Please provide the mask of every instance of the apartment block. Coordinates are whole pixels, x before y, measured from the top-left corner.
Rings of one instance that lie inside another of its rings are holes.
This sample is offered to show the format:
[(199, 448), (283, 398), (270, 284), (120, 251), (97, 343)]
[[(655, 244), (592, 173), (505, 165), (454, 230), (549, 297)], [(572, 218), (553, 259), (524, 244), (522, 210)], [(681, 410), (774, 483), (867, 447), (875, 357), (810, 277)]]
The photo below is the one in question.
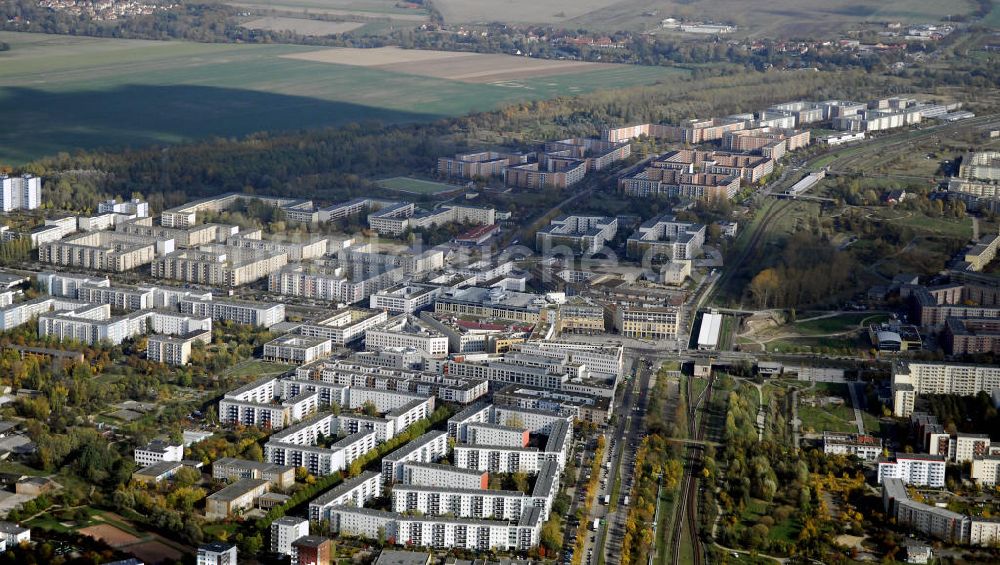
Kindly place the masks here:
[(218, 409), (220, 423), (232, 425), (239, 424), (249, 426), (256, 426), (268, 429), (281, 429), (316, 412), (319, 407), (319, 396), (316, 392), (308, 393), (304, 392), (295, 396), (285, 398), (281, 397), (282, 388), (280, 382), (272, 377), (265, 377), (226, 393), (220, 401)]
[(660, 196), (685, 198), (699, 200), (732, 199), (740, 191), (740, 176), (736, 175), (688, 172), (681, 170), (653, 166), (619, 179), (619, 188), (626, 196), (637, 197), (653, 197)]
[(488, 472), (458, 468), (454, 466), (434, 463), (408, 462), (403, 464), (402, 477), (402, 483), (407, 485), (426, 486), (435, 486), (447, 488), (468, 489), (488, 489)]
[(706, 234), (706, 227), (701, 224), (695, 224), (678, 221), (671, 215), (664, 215), (644, 222), (627, 240), (627, 253), (630, 258), (648, 260), (665, 259), (680, 260), (697, 258), (701, 254)]
[(426, 463), (432, 463), (446, 456), (448, 452), (448, 436), (445, 432), (436, 430), (428, 432), (385, 456), (382, 460), (382, 480), (387, 484), (403, 480), (404, 465), (411, 462)]
[(543, 389), (514, 385), (510, 385), (494, 393), (493, 402), (497, 407), (510, 408), (533, 412), (554, 413), (562, 417), (568, 416), (578, 421), (601, 425), (606, 423), (612, 414), (613, 406), (609, 397), (589, 394)]
[(608, 241), (613, 240), (617, 233), (618, 227), (617, 219), (612, 217), (590, 216), (561, 216), (552, 220), (549, 225), (539, 230), (536, 234), (536, 248), (541, 251), (546, 252), (561, 246), (569, 247), (573, 253), (595, 253), (602, 249)]
[(302, 537), (309, 535), (309, 520), (302, 518), (290, 516), (282, 516), (271, 523), (270, 532), (270, 549), (272, 553), (278, 553), (286, 556), (290, 556), (292, 552), (292, 542)]
[(36, 274), (36, 280), (40, 287), (48, 294), (54, 297), (59, 297), (75, 299), (78, 297), (78, 289), (83, 286), (100, 287), (109, 287), (111, 283), (107, 276), (96, 276), (92, 274), (77, 274), (46, 272)]
[(1000, 477), (1000, 456), (978, 456), (972, 460), (970, 477), (980, 485), (994, 487), (998, 484), (998, 477)]
[(266, 277), (285, 266), (289, 260), (286, 252), (231, 247), (220, 245), (207, 245), (199, 248), (175, 251), (153, 261), (152, 268), (152, 276), (204, 285), (234, 287), (244, 285)]
[(140, 217), (129, 220), (117, 222), (115, 226), (115, 231), (122, 234), (164, 240), (174, 240), (176, 248), (191, 248), (223, 242), (239, 232), (239, 226), (219, 224), (204, 224), (181, 227), (169, 227), (165, 225), (156, 225), (150, 217)]
[(315, 236), (301, 241), (284, 240), (275, 238), (262, 240), (260, 230), (249, 233), (233, 235), (226, 240), (226, 246), (235, 248), (277, 253), (286, 253), (288, 262), (296, 262), (321, 258), (328, 252), (329, 242), (328, 238)]
[(488, 423), (492, 421), (492, 413), (493, 409), (492, 405), (485, 403), (477, 403), (466, 408), (449, 418), (448, 423), (448, 437), (462, 443), (468, 442), (468, 426), (478, 423)]
[(284, 304), (259, 303), (224, 300), (185, 299), (178, 303), (181, 312), (198, 316), (205, 316), (214, 320), (229, 321), (240, 324), (255, 325), (268, 328), (285, 320), (285, 313)]
[(161, 217), (161, 224), (165, 227), (185, 228), (198, 224), (198, 214), (206, 212), (216, 213), (230, 209), (242, 203), (256, 202), (268, 206), (281, 209), (290, 217), (298, 209), (304, 208), (311, 210), (313, 206), (311, 201), (270, 196), (233, 193), (227, 193), (221, 195), (193, 201), (185, 204), (162, 212)]
[(528, 430), (517, 426), (510, 426), (488, 423), (475, 423), (467, 425), (467, 442), (471, 445), (482, 445), (508, 447), (527, 447), (529, 440)]
[(35, 210), (41, 205), (41, 189), (42, 183), (40, 178), (29, 174), (25, 174), (19, 177), (0, 173), (0, 211), (7, 212), (18, 209), (25, 210)]
[(51, 312), (71, 311), (88, 306), (84, 302), (59, 298), (41, 297), (0, 308), (0, 331), (7, 331), (26, 323), (39, 316)]
[(376, 447), (378, 435), (373, 431), (364, 431), (349, 435), (335, 442), (327, 448), (316, 445), (318, 434), (322, 433), (326, 436), (331, 435), (331, 426), (336, 426), (336, 421), (332, 415), (319, 415), (285, 429), (273, 435), (265, 445), (265, 460), (277, 464), (304, 467), (314, 476), (326, 476), (336, 472), (345, 470), (351, 463)]
[(322, 358), (329, 357), (332, 353), (332, 343), (329, 339), (288, 334), (264, 344), (263, 360), (302, 365)]
[(269, 275), (268, 286), (270, 292), (286, 295), (325, 300), (342, 304), (352, 304), (365, 300), (375, 293), (398, 284), (404, 279), (406, 272), (402, 267), (387, 265), (356, 263), (342, 263), (338, 261), (334, 266), (317, 266), (289, 265)]
[(479, 178), (502, 177), (509, 166), (527, 163), (528, 155), (507, 153), (491, 151), (473, 153), (459, 154), (452, 158), (442, 157), (438, 159), (437, 170), (439, 175), (450, 178), (474, 179)]
[(238, 561), (238, 551), (236, 545), (216, 541), (199, 546), (197, 554), (197, 565), (237, 565)]
[(370, 351), (388, 348), (411, 348), (421, 351), (434, 358), (443, 358), (447, 356), (449, 347), (449, 341), (448, 337), (431, 326), (420, 318), (411, 314), (400, 314), (365, 332), (365, 348)]
[(1000, 367), (977, 365), (938, 363), (897, 362), (893, 368), (892, 389), (894, 414), (898, 417), (908, 417), (913, 411), (915, 401), (917, 394), (953, 394), (965, 396), (972, 396), (981, 392), (991, 393), (1000, 388)]
[(98, 203), (98, 214), (115, 214), (138, 217), (150, 217), (149, 203), (134, 197), (133, 199), (120, 202), (116, 199), (111, 199)]
[(174, 366), (183, 366), (189, 362), (192, 349), (196, 343), (211, 344), (212, 335), (210, 331), (196, 330), (183, 334), (177, 335), (153, 334), (148, 336), (146, 353), (148, 361), (163, 363)]
[(391, 202), (369, 213), (367, 219), (370, 228), (380, 234), (399, 235), (403, 234), (409, 227), (408, 219), (414, 215), (416, 211), (415, 204), (408, 202)]
[(385, 311), (381, 311), (350, 307), (338, 310), (328, 316), (305, 322), (292, 330), (296, 334), (304, 336), (315, 337), (330, 340), (334, 346), (343, 346), (363, 338), (368, 330), (377, 326), (387, 321), (388, 317)]
[(350, 478), (309, 502), (309, 519), (313, 521), (330, 520), (330, 508), (337, 506), (350, 506), (361, 507), (374, 498), (382, 496), (383, 492), (382, 483), (382, 476), (379, 472), (365, 471), (356, 477)]
[(907, 454), (897, 453), (894, 458), (878, 462), (878, 482), (881, 483), (886, 479), (892, 478), (899, 479), (906, 485), (938, 487), (943, 487), (945, 483), (945, 458), (939, 455), (919, 454)]
[(130, 235), (117, 232), (100, 231), (86, 233), (71, 238), (39, 244), (39, 262), (65, 266), (107, 271), (122, 272), (152, 263), (158, 254), (169, 253), (173, 250), (174, 240), (159, 240), (143, 236)]
[(59, 339), (70, 339), (89, 344), (94, 344), (105, 340), (113, 344), (119, 344), (126, 339), (144, 334), (151, 329), (156, 333), (178, 335), (185, 335), (194, 332), (211, 332), (211, 319), (158, 310), (134, 312), (123, 316), (111, 316), (110, 306), (106, 304), (94, 305), (89, 304), (70, 310), (64, 310), (38, 315), (38, 331), (40, 336), (53, 336)]
[(391, 314), (412, 314), (433, 306), (434, 301), (441, 291), (440, 287), (411, 283), (409, 284), (397, 284), (372, 294), (369, 298), (369, 307), (375, 310), (384, 310)]
[(450, 289), (442, 292), (433, 305), (435, 314), (447, 314), (464, 317), (481, 318), (493, 320), (503, 320), (532, 323), (537, 323), (540, 318), (540, 311), (546, 304), (542, 296), (535, 294), (508, 291), (498, 287), (485, 288), (481, 287), (467, 287), (459, 289)]

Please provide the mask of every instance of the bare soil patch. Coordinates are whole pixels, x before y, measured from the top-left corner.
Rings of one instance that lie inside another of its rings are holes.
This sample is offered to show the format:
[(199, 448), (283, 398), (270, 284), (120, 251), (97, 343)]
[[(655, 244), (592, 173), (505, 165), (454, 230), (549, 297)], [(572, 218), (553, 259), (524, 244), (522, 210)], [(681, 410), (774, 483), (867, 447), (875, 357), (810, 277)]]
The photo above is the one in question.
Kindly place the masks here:
[(86, 535), (95, 539), (103, 541), (109, 545), (116, 548), (139, 541), (139, 538), (120, 529), (112, 525), (106, 524), (99, 524), (80, 529), (79, 533)]

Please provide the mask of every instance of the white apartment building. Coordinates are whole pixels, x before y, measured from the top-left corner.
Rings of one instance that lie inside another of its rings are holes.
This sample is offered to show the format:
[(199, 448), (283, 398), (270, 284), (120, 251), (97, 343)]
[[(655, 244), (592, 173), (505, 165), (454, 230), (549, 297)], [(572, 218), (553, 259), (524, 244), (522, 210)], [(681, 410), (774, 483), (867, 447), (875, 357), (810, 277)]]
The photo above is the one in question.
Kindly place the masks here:
[(29, 174), (25, 174), (19, 177), (12, 177), (5, 174), (0, 174), (0, 211), (9, 212), (16, 209), (29, 210), (37, 209), (41, 202), (41, 178)]
[(465, 489), (488, 489), (488, 472), (475, 470), (458, 468), (453, 466), (435, 463), (408, 462), (403, 464), (402, 477), (402, 483), (407, 485), (428, 486), (437, 486), (446, 488)]
[(532, 504), (530, 497), (519, 491), (471, 489), (460, 489), (447, 487), (398, 484), (392, 488), (392, 511), (398, 513), (419, 512), (425, 515), (436, 516), (449, 513), (460, 518), (469, 518), (503, 520), (517, 520), (525, 508)]
[(285, 311), (284, 304), (257, 303), (230, 301), (210, 301), (198, 299), (183, 299), (178, 304), (181, 312), (198, 316), (205, 316), (215, 320), (231, 321), (236, 323), (261, 326), (267, 328), (285, 320)]
[(471, 445), (481, 445), (511, 447), (527, 447), (529, 440), (529, 434), (527, 429), (490, 423), (475, 423), (467, 425), (467, 442)]
[(0, 331), (7, 331), (26, 323), (45, 313), (74, 310), (86, 306), (83, 302), (58, 298), (42, 297), (0, 308)]
[(555, 426), (563, 424), (572, 426), (573, 420), (572, 416), (553, 411), (537, 410), (523, 410), (518, 408), (503, 406), (494, 406), (492, 420), (495, 423), (508, 426), (522, 427), (533, 433), (549, 434)]
[(98, 203), (98, 213), (103, 214), (120, 214), (139, 218), (150, 217), (149, 203), (137, 198), (130, 199), (119, 203), (116, 198)]
[(423, 309), (431, 307), (441, 291), (440, 287), (412, 283), (410, 284), (400, 284), (372, 294), (369, 298), (369, 307), (376, 310), (384, 310), (391, 314), (413, 314)]
[(138, 467), (142, 468), (162, 461), (177, 462), (182, 461), (184, 448), (182, 444), (173, 444), (160, 439), (152, 441), (144, 447), (135, 449), (134, 457)]
[(281, 429), (316, 412), (319, 406), (319, 395), (315, 392), (305, 392), (283, 399), (278, 399), (283, 389), (276, 378), (267, 377), (245, 385), (225, 394), (219, 403), (218, 412), (220, 422), (227, 425), (239, 424), (274, 429)]
[(313, 521), (330, 520), (330, 508), (337, 506), (348, 506), (363, 507), (366, 502), (383, 495), (381, 474), (377, 472), (366, 471), (355, 477), (347, 480), (321, 495), (309, 503), (309, 518)]
[(960, 463), (971, 462), (977, 457), (985, 456), (989, 454), (991, 441), (989, 434), (980, 434), (958, 433), (952, 439), (952, 453), (950, 459), (956, 463)]
[(320, 435), (327, 437), (335, 437), (338, 429), (338, 419), (331, 414), (321, 414), (307, 419), (274, 434), (265, 445), (265, 460), (272, 463), (306, 468), (314, 476), (324, 476), (346, 469), (349, 464), (377, 446), (377, 434), (373, 431), (362, 431), (344, 437), (327, 448), (315, 445)]
[(124, 316), (111, 317), (109, 304), (88, 304), (74, 309), (45, 313), (38, 316), (38, 332), (40, 336), (53, 336), (59, 339), (70, 339), (89, 344), (94, 344), (105, 340), (114, 344), (119, 344), (126, 339), (145, 334), (150, 328), (154, 332), (163, 334), (184, 335), (194, 332), (211, 332), (211, 320), (163, 311), (144, 311), (134, 312)]
[(336, 346), (343, 346), (363, 338), (366, 331), (386, 321), (388, 317), (385, 311), (378, 311), (359, 308), (345, 308), (334, 312), (328, 317), (306, 322), (294, 329), (293, 333), (305, 336), (318, 337), (328, 339)]
[(512, 346), (513, 350), (528, 354), (557, 360), (561, 362), (584, 364), (591, 375), (618, 378), (623, 374), (624, 366), (624, 346), (598, 345), (568, 341), (552, 340), (540, 340), (530, 341)]
[(560, 246), (566, 246), (574, 253), (596, 253), (609, 241), (613, 239), (617, 233), (618, 227), (617, 219), (612, 217), (590, 216), (562, 216), (551, 221), (550, 225), (542, 228), (536, 234), (536, 248), (541, 251), (547, 251)]
[(492, 421), (492, 405), (484, 403), (478, 403), (464, 409), (460, 412), (448, 419), (448, 436), (460, 443), (464, 443), (468, 442), (468, 426), (475, 423), (486, 423)]
[(329, 339), (289, 334), (275, 339), (265, 344), (263, 354), (264, 360), (295, 364), (307, 364), (322, 358), (329, 357), (332, 353), (332, 343)]
[(457, 467), (495, 473), (538, 473), (540, 463), (544, 460), (538, 448), (471, 445), (460, 445), (456, 444), (453, 450), (454, 465)]
[(847, 455), (856, 457), (865, 461), (874, 462), (882, 455), (882, 441), (869, 435), (851, 434), (845, 434), (825, 431), (823, 437), (823, 448), (825, 454)]
[(222, 542), (213, 542), (199, 546), (197, 556), (197, 565), (238, 565), (238, 553), (236, 545), (229, 544)]
[(897, 453), (894, 459), (878, 462), (878, 482), (881, 483), (888, 478), (900, 479), (905, 485), (943, 487), (945, 483), (945, 457), (926, 454), (905, 454)]
[(105, 276), (97, 276), (86, 274), (77, 274), (46, 272), (36, 274), (36, 279), (39, 285), (51, 296), (75, 299), (78, 297), (78, 290), (81, 286), (102, 287), (110, 287), (110, 280)]
[(443, 358), (447, 356), (449, 341), (447, 336), (433, 328), (418, 317), (411, 314), (400, 314), (365, 332), (365, 349), (369, 351), (376, 351), (388, 348), (410, 348), (419, 350), (434, 358)]
[(211, 331), (196, 331), (177, 336), (161, 334), (148, 335), (146, 352), (148, 361), (163, 363), (174, 366), (183, 366), (189, 362), (193, 345), (199, 342), (207, 345), (211, 343)]
[(271, 552), (280, 554), (290, 556), (292, 552), (291, 543), (302, 537), (309, 535), (309, 521), (303, 518), (290, 516), (284, 516), (272, 522), (270, 531), (271, 537), (270, 543)]
[(898, 417), (908, 417), (912, 413), (917, 394), (949, 394), (972, 396), (982, 392), (992, 393), (992, 391), (1000, 389), (1000, 366), (934, 363), (899, 362), (894, 367), (892, 382), (893, 406), (894, 415)]
[(979, 456), (972, 460), (970, 477), (980, 485), (989, 486), (997, 486), (998, 476), (1000, 476), (1000, 455)]
[(426, 463), (432, 463), (446, 456), (448, 452), (448, 435), (442, 431), (435, 430), (427, 433), (390, 453), (382, 458), (382, 479), (386, 484), (402, 481), (404, 465), (411, 462)]

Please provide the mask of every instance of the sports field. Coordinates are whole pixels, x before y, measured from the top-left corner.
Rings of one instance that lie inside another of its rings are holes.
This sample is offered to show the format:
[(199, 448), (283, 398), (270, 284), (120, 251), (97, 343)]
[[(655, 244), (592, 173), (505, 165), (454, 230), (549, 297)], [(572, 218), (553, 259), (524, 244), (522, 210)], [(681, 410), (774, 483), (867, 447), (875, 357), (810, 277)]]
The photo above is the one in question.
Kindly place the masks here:
[[(0, 32), (0, 42), (11, 44), (11, 50), (0, 53), (0, 159), (0, 163), (16, 164), (37, 157), (75, 149), (174, 142), (218, 135), (236, 136), (264, 130), (280, 131), (372, 120), (393, 123), (426, 121), (494, 109), (506, 103), (575, 94), (604, 88), (653, 83), (674, 78), (684, 70), (622, 65), (531, 67), (529, 80), (506, 80), (484, 83), (482, 77), (460, 80), (443, 79), (426, 68), (394, 69), (293, 59), (287, 56), (317, 51), (314, 47), (283, 45), (250, 45), (124, 40)], [(518, 66), (534, 61), (510, 56), (498, 64), (492, 55), (481, 55), (495, 67), (516, 75)]]
[(401, 192), (420, 194), (434, 194), (462, 189), (458, 186), (407, 177), (395, 177), (377, 181), (377, 185), (384, 188)]

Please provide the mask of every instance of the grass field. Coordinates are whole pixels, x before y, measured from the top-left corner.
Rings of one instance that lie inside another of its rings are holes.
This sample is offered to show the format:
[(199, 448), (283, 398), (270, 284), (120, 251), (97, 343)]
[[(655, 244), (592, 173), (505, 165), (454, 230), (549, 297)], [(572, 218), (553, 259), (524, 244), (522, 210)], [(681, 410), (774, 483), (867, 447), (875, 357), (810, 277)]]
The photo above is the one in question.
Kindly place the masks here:
[(323, 36), (350, 32), (366, 25), (360, 22), (336, 22), (311, 19), (269, 16), (255, 19), (241, 23), (242, 28), (275, 31), (290, 31), (304, 35)]
[(17, 164), (41, 156), (74, 149), (177, 142), (213, 136), (237, 136), (263, 130), (282, 131), (374, 120), (386, 123), (420, 122), (499, 108), (502, 104), (593, 91), (603, 88), (656, 83), (687, 72), (673, 69), (619, 65), (594, 65), (569, 73), (494, 84), (471, 83), (379, 69), (290, 59), (285, 56), (316, 50), (304, 46), (217, 44), (124, 40), (0, 32), (0, 42), (10, 43), (11, 49), (0, 53), (0, 120), (5, 126), (0, 133), (0, 163)]
[(709, 20), (737, 24), (740, 34), (761, 35), (807, 35), (812, 32), (829, 33), (833, 29), (864, 21), (938, 22), (947, 15), (968, 14), (976, 8), (972, 0), (953, 0), (949, 2), (936, 2), (932, 0), (903, 0), (881, 3), (865, 3), (854, 0), (775, 0), (757, 9), (748, 9), (746, 0), (632, 0), (628, 2), (617, 0), (548, 0), (541, 9), (538, 3), (527, 0), (436, 0), (435, 5), (447, 23), (502, 21), (518, 23), (555, 23), (570, 28), (654, 30), (663, 18), (672, 17), (690, 20)]
[(377, 184), (381, 187), (401, 192), (420, 194), (434, 194), (453, 191), (460, 189), (458, 186), (441, 183), (408, 177), (395, 177), (377, 181)]
[(239, 7), (256, 9), (262, 11), (276, 11), (303, 14), (314, 14), (351, 16), (358, 18), (387, 18), (404, 22), (422, 22), (427, 20), (429, 15), (427, 11), (419, 8), (406, 8), (394, 0), (270, 0), (266, 2), (242, 1), (227, 2), (227, 4)]
[(830, 317), (814, 319), (796, 323), (786, 328), (807, 336), (812, 335), (821, 335), (842, 332), (857, 329), (859, 324), (863, 322), (867, 324), (881, 322), (888, 319), (888, 315), (883, 315), (863, 313), (843, 314)]
[(276, 375), (283, 373), (293, 368), (294, 365), (267, 362), (260, 360), (249, 360), (228, 369), (224, 372), (225, 376), (235, 377)]

